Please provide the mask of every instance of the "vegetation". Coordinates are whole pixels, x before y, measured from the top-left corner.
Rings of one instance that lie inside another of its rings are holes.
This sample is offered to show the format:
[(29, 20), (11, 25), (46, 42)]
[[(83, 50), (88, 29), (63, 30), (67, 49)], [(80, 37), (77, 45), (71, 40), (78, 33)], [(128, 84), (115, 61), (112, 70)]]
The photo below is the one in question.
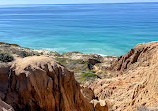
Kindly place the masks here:
[(84, 73), (80, 75), (83, 77), (90, 77), (97, 78), (101, 78), (99, 76), (93, 73)]
[(80, 75), (82, 77), (80, 78), (82, 81), (89, 80), (93, 80), (97, 78), (101, 78), (99, 76), (93, 73), (84, 73)]
[(40, 56), (40, 54), (35, 54), (36, 56)]
[(20, 46), (16, 44), (12, 44), (8, 43), (0, 42), (0, 44), (10, 45), (11, 47), (11, 45), (14, 46), (20, 47)]
[(63, 64), (64, 65), (66, 65), (68, 63), (68, 59), (66, 58), (55, 58), (56, 60), (57, 61)]
[(9, 53), (7, 52), (0, 52), (0, 61), (5, 62), (10, 62), (14, 60), (13, 56)]

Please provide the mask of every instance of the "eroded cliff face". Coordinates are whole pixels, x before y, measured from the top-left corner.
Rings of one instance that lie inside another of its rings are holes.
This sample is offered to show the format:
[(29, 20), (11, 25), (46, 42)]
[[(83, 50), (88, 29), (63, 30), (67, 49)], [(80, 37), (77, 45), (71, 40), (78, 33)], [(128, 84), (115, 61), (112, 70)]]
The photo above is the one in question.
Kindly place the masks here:
[(75, 81), (74, 74), (66, 69), (65, 67), (56, 62), (50, 58), (46, 57), (26, 57), (28, 58), (20, 59), (18, 60), (13, 63), (11, 67), (11, 73), (9, 81), (9, 88), (4, 101), (14, 107), (15, 110), (24, 111), (32, 110), (33, 111), (39, 110), (52, 111), (84, 111), (89, 108), (89, 111), (93, 111), (93, 107), (82, 95), (80, 91), (80, 87), (78, 83)]
[(10, 65), (6, 63), (0, 63), (0, 98), (4, 99), (5, 95), (6, 91), (7, 93), (8, 85), (8, 81), (9, 73)]
[(110, 79), (97, 80), (89, 86), (94, 90), (95, 96), (96, 96), (101, 100), (105, 100), (108, 104), (110, 109), (108, 110), (123, 111), (133, 111), (140, 110), (138, 111), (147, 110), (151, 110), (151, 109), (155, 111), (158, 110), (158, 58), (158, 42), (153, 42), (149, 43), (145, 43), (139, 44), (128, 53), (126, 55), (122, 56), (112, 65), (111, 70), (115, 75), (118, 75), (118, 77), (114, 77)]
[(114, 63), (113, 64), (111, 68), (114, 71), (119, 71), (124, 73), (126, 71), (134, 69), (140, 66), (146, 67), (150, 65), (151, 64), (156, 63), (156, 62), (151, 60), (155, 59), (153, 57), (153, 55), (156, 55), (157, 48), (158, 46), (158, 42), (153, 42), (149, 43), (143, 43), (136, 45), (136, 47), (132, 49), (126, 54), (118, 58), (118, 60)]
[[(0, 63), (0, 97), (2, 101), (0, 99), (0, 110), (4, 109), (6, 110), (10, 109), (29, 111), (27, 110), (36, 111), (36, 110), (53, 111), (106, 111), (110, 110), (115, 111), (133, 111), (152, 110), (156, 111), (158, 108), (158, 46), (158, 42), (147, 43), (139, 44), (128, 53), (126, 55), (122, 56), (108, 68), (114, 75), (118, 75), (108, 79), (98, 79), (93, 82), (95, 83), (89, 83), (86, 85), (90, 88), (81, 87), (75, 79), (74, 77), (74, 73), (68, 70), (62, 65), (51, 58), (42, 56), (37, 56), (22, 58), (18, 58), (12, 63), (7, 64), (3, 63)], [(99, 101), (95, 100), (91, 101), (93, 99), (97, 97)]]
[[(95, 110), (94, 105), (90, 103), (89, 96), (91, 99), (95, 98), (93, 92), (92, 95), (88, 96), (84, 96), (84, 92), (81, 93), (81, 88), (79, 83), (75, 80), (74, 75), (74, 73), (68, 70), (62, 65), (51, 58), (43, 56), (34, 56), (32, 57), (21, 58), (16, 60), (12, 63), (9, 64), (11, 65), (5, 64), (1, 64), (0, 67), (0, 79), (2, 80), (0, 84), (1, 89), (0, 91), (1, 93), (0, 98), (4, 101), (0, 101), (2, 105), (6, 105), (6, 110), (9, 110), (9, 108), (13, 110), (12, 107), (17, 111), (51, 111), (93, 111)], [(103, 111), (108, 107), (103, 107), (99, 105), (100, 109), (97, 111)], [(3, 106), (0, 106), (0, 109), (3, 109)], [(83, 88), (82, 88), (83, 91), (85, 89)]]

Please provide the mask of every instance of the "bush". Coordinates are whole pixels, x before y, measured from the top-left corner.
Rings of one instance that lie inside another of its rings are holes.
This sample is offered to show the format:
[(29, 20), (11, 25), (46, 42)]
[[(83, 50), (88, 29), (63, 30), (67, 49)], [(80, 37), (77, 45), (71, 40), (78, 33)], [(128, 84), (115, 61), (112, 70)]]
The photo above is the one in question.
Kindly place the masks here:
[(13, 56), (9, 53), (5, 52), (0, 52), (0, 61), (5, 62), (10, 62), (14, 60)]
[(85, 73), (81, 74), (81, 76), (82, 77), (87, 78), (85, 77), (97, 78), (101, 78), (99, 76), (93, 73)]
[(87, 81), (91, 81), (92, 82), (97, 78), (101, 78), (99, 76), (93, 73), (84, 73), (80, 75), (80, 81), (82, 82)]

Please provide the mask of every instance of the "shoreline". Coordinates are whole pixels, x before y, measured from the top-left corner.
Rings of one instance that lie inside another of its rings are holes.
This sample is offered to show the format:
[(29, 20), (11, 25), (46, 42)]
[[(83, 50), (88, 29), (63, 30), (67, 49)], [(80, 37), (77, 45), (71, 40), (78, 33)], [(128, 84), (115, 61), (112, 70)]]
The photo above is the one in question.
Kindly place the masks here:
[[(106, 72), (104, 70), (109, 68), (112, 64), (113, 62), (117, 60), (118, 57), (116, 56), (107, 56), (100, 54), (88, 54), (75, 51), (71, 52), (67, 52), (60, 54), (58, 52), (46, 50), (47, 49), (34, 49), (23, 47), (20, 46), (16, 44), (12, 44), (8, 43), (0, 42), (0, 52), (3, 54), (10, 53), (6, 55), (8, 55), (12, 56), (13, 60), (13, 62), (19, 59), (21, 59), (33, 56), (35, 57), (37, 56), (41, 57), (43, 56), (51, 58), (60, 63), (64, 66), (69, 70), (73, 72), (74, 72), (76, 80), (80, 83), (82, 84), (83, 82), (83, 85), (85, 81), (93, 81), (97, 78), (101, 78), (110, 77), (110, 75)], [(88, 78), (87, 76), (88, 73)], [(82, 76), (84, 75), (85, 77)], [(0, 61), (2, 61), (1, 59)]]
[[(28, 104), (31, 100), (27, 98), (28, 94), (35, 95), (38, 90), (39, 89), (47, 89), (44, 91), (49, 92), (56, 91), (60, 94), (62, 93), (58, 90), (58, 86), (65, 87), (67, 90), (67, 86), (76, 93), (76, 89), (72, 89), (77, 85), (78, 92), (81, 92), (85, 98), (89, 96), (84, 96), (84, 89), (81, 88), (86, 88), (87, 95), (90, 90), (93, 94), (94, 99), (88, 99), (92, 102), (96, 97), (98, 102), (102, 100), (108, 105), (104, 106), (113, 110), (120, 111), (120, 109), (131, 109), (130, 111), (138, 109), (142, 109), (142, 103), (147, 109), (151, 109), (151, 107), (156, 110), (157, 108), (155, 104), (158, 100), (153, 99), (157, 97), (156, 92), (157, 83), (158, 77), (156, 72), (158, 72), (157, 68), (158, 64), (157, 62), (158, 58), (158, 41), (156, 42), (144, 43), (138, 44), (126, 54), (118, 58), (108, 57), (103, 57), (99, 55), (95, 54), (83, 54), (79, 52), (68, 52), (61, 55), (55, 52), (43, 50), (24, 48), (16, 44), (0, 43), (0, 48), (1, 55), (0, 61), (3, 59), (8, 60), (9, 56), (15, 57), (16, 53), (18, 57), (10, 61), (6, 61), (0, 62), (1, 68), (1, 80), (3, 80), (0, 86), (4, 89), (1, 93), (2, 93), (2, 101), (7, 102), (4, 97), (8, 97), (4, 94), (10, 94), (14, 96), (17, 91), (20, 86), (16, 83), (24, 84), (21, 86), (25, 86), (29, 83), (31, 83), (28, 87), (36, 85), (41, 81), (40, 87), (39, 85), (36, 92), (32, 94), (32, 92), (28, 93), (22, 93), (26, 91), (23, 87), (20, 87), (20, 91), (28, 101)], [(10, 51), (13, 55), (8, 55), (2, 52), (3, 48), (5, 52)], [(52, 87), (57, 85), (57, 90)], [(64, 90), (62, 94), (69, 94), (71, 93), (65, 93)], [(45, 95), (54, 94), (55, 93), (49, 93)], [(39, 94), (43, 95), (42, 90)], [(50, 85), (46, 84), (51, 80), (53, 80), (48, 84)], [(12, 106), (12, 103), (8, 103), (8, 104)], [(8, 96), (9, 101), (11, 96)], [(11, 93), (6, 91), (13, 91)], [(15, 95), (15, 102), (17, 99)], [(43, 101), (48, 100), (44, 98)], [(135, 99), (140, 100), (136, 102)], [(149, 106), (145, 104), (152, 104)], [(150, 87), (154, 85), (156, 87)], [(13, 108), (17, 108), (14, 105)], [(70, 97), (75, 97), (73, 96), (67, 96)], [(38, 97), (36, 100), (39, 101)], [(36, 89), (32, 87), (33, 90)], [(119, 101), (121, 97), (121, 102)], [(133, 104), (133, 99), (135, 102)], [(131, 102), (133, 105), (131, 107)], [(13, 86), (16, 86), (15, 89)], [(31, 80), (31, 82), (27, 82)], [(106, 111), (105, 109), (102, 111)], [(11, 86), (13, 87), (7, 87)], [(50, 91), (47, 90), (50, 89)]]
[(55, 53), (61, 56), (62, 55), (66, 53), (77, 53), (84, 54), (87, 55), (85, 54), (92, 55), (99, 55), (103, 57), (110, 57), (110, 56), (114, 57), (118, 57), (120, 56), (107, 55), (95, 53), (85, 53), (78, 51), (71, 51), (60, 53), (57, 51), (49, 50), (49, 48), (45, 49), (46, 48), (37, 49), (33, 48), (23, 47), (17, 44), (11, 43), (0, 42), (0, 45), (6, 45), (12, 47), (18, 47), (23, 49), (21, 50), (26, 50), (24, 49), (32, 51), (37, 51), (39, 53), (47, 53), (45, 52), (50, 53), (52, 53), (50, 52)]

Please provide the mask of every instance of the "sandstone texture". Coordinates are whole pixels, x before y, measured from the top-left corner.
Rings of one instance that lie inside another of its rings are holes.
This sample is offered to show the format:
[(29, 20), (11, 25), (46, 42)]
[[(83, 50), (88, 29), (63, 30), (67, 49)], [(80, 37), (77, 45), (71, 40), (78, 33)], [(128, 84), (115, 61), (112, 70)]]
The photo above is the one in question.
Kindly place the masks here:
[[(64, 66), (57, 62), (53, 59), (49, 57), (41, 56), (29, 56), (31, 57), (19, 58), (17, 59), (11, 63), (4, 63), (0, 64), (0, 80), (2, 80), (0, 83), (0, 88), (1, 88), (0, 92), (1, 96), (0, 97), (3, 101), (0, 101), (0, 110), (8, 111), (12, 111), (14, 107), (14, 111), (94, 111), (94, 105), (89, 100), (94, 98), (94, 94), (92, 92), (92, 95), (87, 95), (87, 97), (84, 97), (84, 91), (82, 94), (80, 84), (76, 81), (74, 77), (74, 73), (66, 69)], [(103, 110), (108, 107), (104, 106), (99, 106), (101, 109), (97, 110), (100, 111), (105, 111)]]
[(20, 59), (14, 62), (11, 67), (11, 76), (9, 82), (9, 87), (5, 100), (8, 104), (12, 105), (15, 109), (15, 110), (24, 111), (32, 110), (33, 111), (41, 110), (52, 111), (72, 111), (74, 110), (79, 111), (83, 111), (88, 108), (91, 111), (93, 111), (93, 107), (86, 100), (82, 95), (80, 92), (80, 87), (78, 83), (75, 80), (73, 73), (69, 71), (63, 66), (57, 63), (53, 60), (49, 58), (45, 57), (26, 57), (28, 58)]
[[(158, 42), (152, 42), (150, 43), (146, 43), (138, 44), (135, 48), (131, 49), (128, 53), (118, 58), (119, 57), (110, 56), (100, 57), (100, 55), (90, 54), (83, 54), (79, 52), (71, 52), (65, 53), (61, 55), (53, 52), (47, 53), (38, 52), (37, 55), (33, 51), (32, 57), (31, 55), (32, 51), (37, 49), (28, 49), (31, 53), (29, 52), (29, 57), (21, 56), (21, 54), (10, 52), (16, 55), (14, 61), (8, 63), (0, 62), (0, 111), (12, 110), (23, 111), (34, 111), (38, 110), (45, 111), (157, 111), (158, 109), (158, 46)], [(94, 81), (84, 81), (82, 87), (75, 79), (73, 71), (75, 72), (76, 77), (80, 77), (80, 75), (86, 75), (91, 76), (95, 74), (101, 79), (94, 78)], [(0, 51), (4, 50), (6, 46), (6, 50), (11, 50), (15, 49), (21, 52), (22, 47), (13, 44), (1, 43), (0, 47), (1, 47)], [(25, 52), (27, 48), (24, 48)]]
[(95, 83), (88, 83), (87, 86), (89, 86), (94, 92), (95, 96), (99, 98), (99, 100), (105, 100), (109, 106), (109, 110), (116, 111), (157, 111), (158, 109), (158, 57), (158, 42), (153, 42), (149, 43), (145, 43), (139, 44), (129, 52), (126, 55), (122, 56), (114, 63), (113, 64), (111, 68), (112, 73), (113, 73), (119, 77), (115, 77), (107, 79), (97, 80), (93, 82)]

